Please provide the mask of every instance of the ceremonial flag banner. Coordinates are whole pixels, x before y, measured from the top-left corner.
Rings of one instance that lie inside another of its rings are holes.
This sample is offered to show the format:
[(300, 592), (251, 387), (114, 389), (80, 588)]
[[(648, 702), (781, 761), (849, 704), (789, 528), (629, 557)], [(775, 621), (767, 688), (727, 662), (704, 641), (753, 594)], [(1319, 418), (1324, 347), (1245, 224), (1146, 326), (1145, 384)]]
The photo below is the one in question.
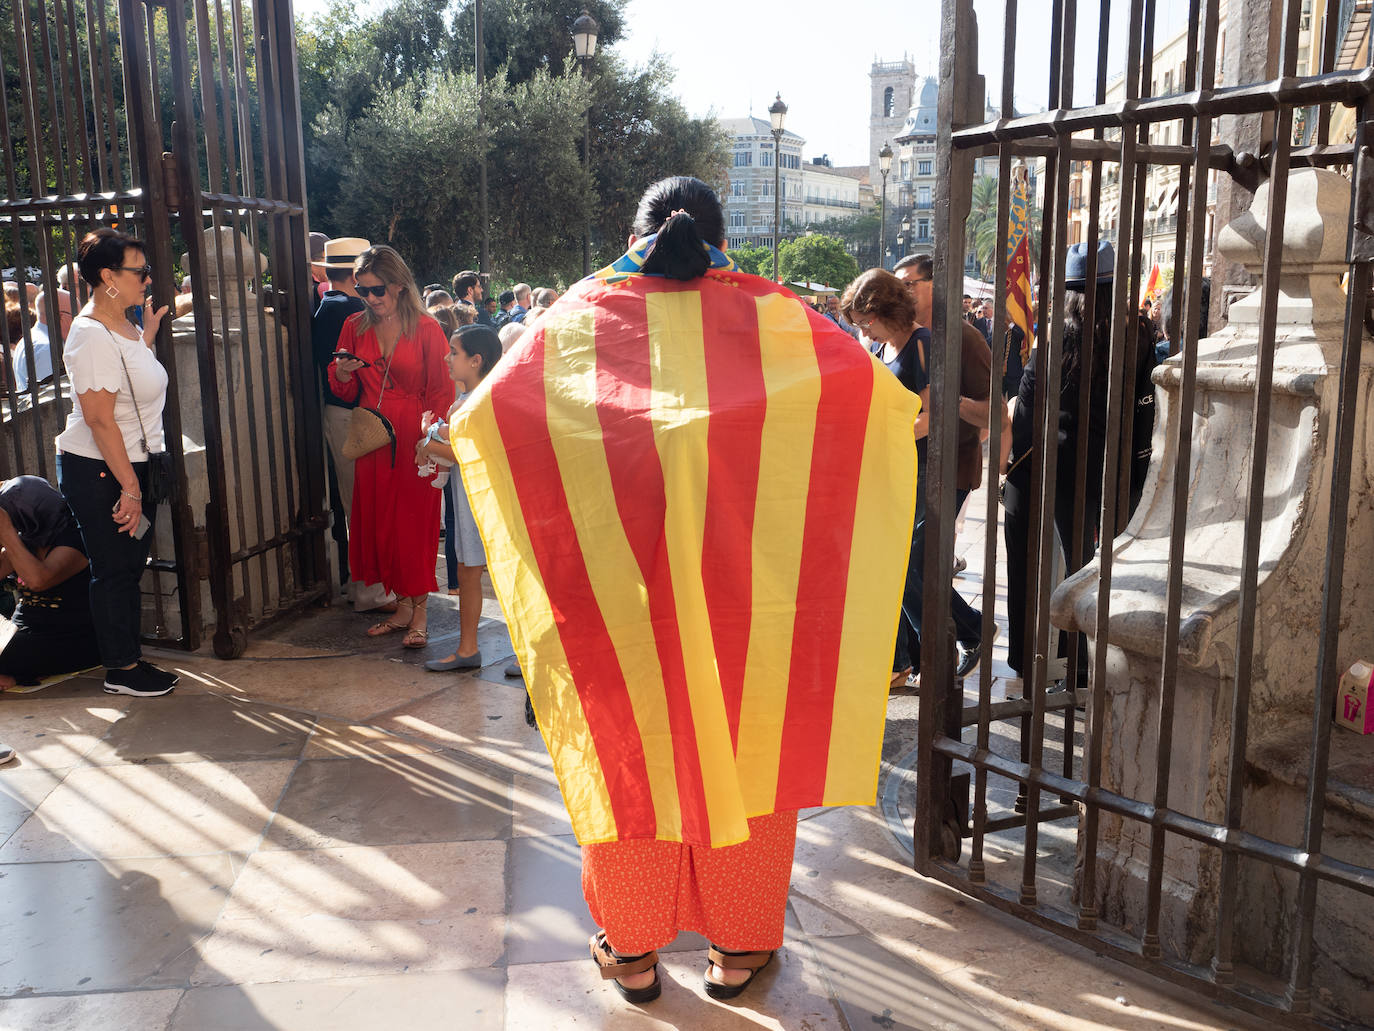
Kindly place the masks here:
[(1010, 322), (1022, 330), (1021, 361), (1025, 364), (1034, 345), (1034, 338), (1032, 326), (1033, 294), (1030, 280), (1029, 232), (1030, 224), (1026, 181), (1024, 175), (1014, 175), (1009, 210), (1008, 245), (1008, 260), (1005, 286), (1007, 311)]
[(453, 438), (498, 595), (579, 842), (654, 839), (720, 847), (748, 839), (748, 817), (818, 805), (874, 803), (892, 655), (911, 533), (916, 475), (913, 424), (920, 401), (849, 337), (770, 281), (736, 271), (724, 256), (703, 278), (682, 282), (635, 273), (643, 253), (584, 281), (537, 323), (474, 392), (456, 419)]
[(1159, 264), (1153, 264), (1142, 294), (1142, 303), (1147, 299), (1154, 295), (1160, 284), (1161, 274)]

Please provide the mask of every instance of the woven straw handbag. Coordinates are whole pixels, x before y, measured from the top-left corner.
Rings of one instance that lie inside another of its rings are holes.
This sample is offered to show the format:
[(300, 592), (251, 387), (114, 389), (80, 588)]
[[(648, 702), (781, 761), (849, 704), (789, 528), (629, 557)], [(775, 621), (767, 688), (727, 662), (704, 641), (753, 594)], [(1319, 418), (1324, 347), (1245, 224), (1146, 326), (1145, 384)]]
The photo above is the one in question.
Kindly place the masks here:
[(390, 449), (390, 463), (393, 468), (396, 460), (396, 435), (393, 425), (379, 410), (382, 397), (389, 382), (390, 370), (388, 366), (376, 408), (360, 406), (353, 409), (350, 418), (347, 436), (342, 448), (344, 459), (355, 460), (389, 445)]

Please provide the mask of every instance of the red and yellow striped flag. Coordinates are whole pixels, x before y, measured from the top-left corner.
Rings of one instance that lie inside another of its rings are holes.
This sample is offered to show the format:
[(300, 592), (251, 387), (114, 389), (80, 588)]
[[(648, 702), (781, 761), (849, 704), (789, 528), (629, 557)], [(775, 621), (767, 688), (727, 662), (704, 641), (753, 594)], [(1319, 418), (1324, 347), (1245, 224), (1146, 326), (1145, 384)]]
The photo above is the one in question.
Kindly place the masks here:
[(1030, 225), (1028, 193), (1024, 170), (1013, 172), (1012, 189), (1009, 211), (1008, 245), (1008, 260), (1005, 286), (1007, 311), (1010, 322), (1022, 330), (1021, 361), (1024, 366), (1034, 345), (1032, 322), (1033, 297), (1030, 279), (1029, 234)]
[(1161, 272), (1158, 263), (1154, 263), (1142, 292), (1141, 303), (1144, 303), (1148, 299), (1152, 298), (1159, 286), (1161, 278)]
[(919, 401), (846, 334), (765, 278), (715, 269), (690, 283), (640, 275), (582, 282), (543, 317), (467, 400), (453, 433), (466, 487), (487, 549), (488, 565), (579, 842), (655, 839), (720, 846), (748, 839), (747, 818), (799, 807), (874, 802), (896, 625), (910, 540), (916, 472), (912, 427)]

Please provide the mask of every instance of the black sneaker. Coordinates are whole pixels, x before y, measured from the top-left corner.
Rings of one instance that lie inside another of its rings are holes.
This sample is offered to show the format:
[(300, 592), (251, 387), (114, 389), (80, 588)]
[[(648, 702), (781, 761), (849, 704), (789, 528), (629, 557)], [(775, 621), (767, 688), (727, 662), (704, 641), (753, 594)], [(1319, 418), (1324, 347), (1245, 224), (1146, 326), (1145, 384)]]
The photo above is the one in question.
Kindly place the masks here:
[(144, 660), (139, 660), (137, 666), (154, 679), (165, 683), (170, 687), (176, 686), (179, 682), (179, 675), (173, 672), (163, 670)]
[(981, 657), (982, 651), (981, 641), (969, 644), (957, 642), (957, 660), (955, 676), (958, 680), (967, 676), (977, 665)]
[(174, 687), (174, 681), (168, 682), (169, 675), (159, 670), (152, 672), (144, 668), (146, 664), (140, 663), (129, 669), (107, 669), (103, 687), (105, 693), (142, 697), (152, 697), (164, 695), (171, 692)]

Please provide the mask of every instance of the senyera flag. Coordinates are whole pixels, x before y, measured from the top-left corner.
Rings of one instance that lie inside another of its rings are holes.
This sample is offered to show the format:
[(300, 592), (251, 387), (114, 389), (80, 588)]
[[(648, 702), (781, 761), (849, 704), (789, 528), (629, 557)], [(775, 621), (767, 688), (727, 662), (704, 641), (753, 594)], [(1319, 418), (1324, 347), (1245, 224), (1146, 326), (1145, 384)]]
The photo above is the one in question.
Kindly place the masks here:
[(892, 656), (914, 509), (915, 465), (913, 421), (920, 402), (854, 341), (780, 287), (727, 265), (688, 283), (632, 273), (586, 279), (543, 316), (474, 392), (455, 422), (453, 437), (497, 592), (579, 842), (654, 839), (718, 846), (748, 839), (747, 817), (810, 806), (874, 802)]
[(1033, 297), (1030, 279), (1029, 232), (1030, 227), (1028, 194), (1024, 171), (1013, 175), (1012, 194), (1010, 199), (1008, 236), (1007, 240), (1008, 254), (1005, 289), (1008, 319), (1022, 330), (1021, 361), (1025, 364), (1034, 345), (1032, 322)]

